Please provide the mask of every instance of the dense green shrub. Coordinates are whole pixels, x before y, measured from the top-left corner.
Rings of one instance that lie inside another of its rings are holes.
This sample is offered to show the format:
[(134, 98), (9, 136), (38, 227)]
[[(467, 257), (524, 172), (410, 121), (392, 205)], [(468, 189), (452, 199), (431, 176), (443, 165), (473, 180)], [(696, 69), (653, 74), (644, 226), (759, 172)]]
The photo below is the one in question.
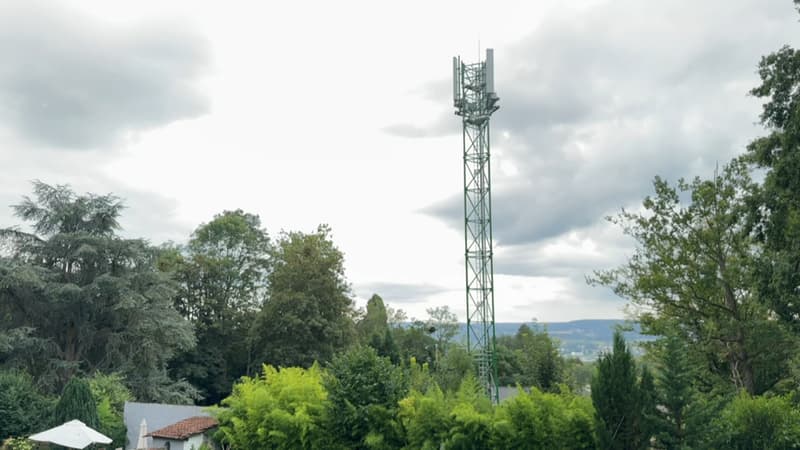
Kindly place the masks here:
[(569, 393), (556, 394), (552, 393), (543, 393), (534, 387), (529, 394), (520, 390), (517, 396), (502, 403), (496, 410), (492, 448), (501, 449), (514, 449), (525, 448), (533, 450), (566, 449), (595, 449), (596, 445), (592, 423), (593, 410), (588, 399), (577, 397)]
[(321, 439), (320, 424), (327, 395), (322, 383), (322, 371), (317, 364), (308, 369), (296, 368), (283, 368), (279, 370), (265, 364), (263, 370), (263, 376), (256, 378), (244, 377), (239, 383), (235, 384), (231, 395), (222, 402), (227, 408), (214, 410), (220, 423), (216, 438), (235, 449), (303, 449), (318, 448), (317, 444)]
[(19, 437), (21, 438), (10, 438), (4, 441), (0, 447), (0, 450), (33, 450), (36, 448), (34, 443), (26, 438)]
[(333, 360), (324, 377), (324, 385), (328, 392), (326, 421), (327, 435), (332, 439), (325, 446), (353, 449), (366, 448), (399, 448), (404, 441), (397, 415), (399, 401), (407, 394), (407, 379), (402, 369), (392, 364), (388, 358), (378, 356), (377, 352), (371, 347), (357, 347), (336, 356)]
[(40, 393), (34, 385), (30, 376), (25, 373), (14, 371), (1, 371), (0, 376), (0, 441), (11, 436), (23, 436), (40, 431), (49, 425), (53, 402)]
[(133, 400), (133, 396), (123, 382), (123, 378), (118, 374), (105, 374), (98, 372), (88, 380), (89, 385), (96, 404), (99, 423), (98, 431), (113, 439), (111, 446), (116, 447), (125, 447), (127, 443), (127, 430), (123, 420), (124, 402)]
[(414, 389), (407, 397), (400, 401), (399, 419), (405, 434), (408, 449), (436, 450), (442, 447), (450, 449), (470, 449), (489, 448), (493, 424), (493, 409), (490, 402), (473, 376), (468, 374), (456, 392), (443, 393), (437, 384), (432, 384), (424, 394)]
[(451, 420), (451, 426), (449, 432), (449, 437), (445, 444), (445, 448), (452, 449), (466, 450), (490, 448), (491, 435), (493, 423), (493, 408), (482, 387), (475, 377), (469, 374), (463, 381), (453, 400), (450, 414)]
[(714, 421), (712, 441), (713, 447), (734, 450), (756, 449), (769, 450), (779, 450), (800, 449), (800, 411), (790, 401), (787, 397), (754, 397), (742, 392), (729, 403)]
[(408, 448), (428, 450), (436, 450), (440, 448), (441, 443), (445, 441), (449, 435), (451, 425), (450, 412), (450, 403), (438, 385), (432, 384), (424, 394), (414, 389), (407, 397), (400, 401), (398, 416), (405, 431)]

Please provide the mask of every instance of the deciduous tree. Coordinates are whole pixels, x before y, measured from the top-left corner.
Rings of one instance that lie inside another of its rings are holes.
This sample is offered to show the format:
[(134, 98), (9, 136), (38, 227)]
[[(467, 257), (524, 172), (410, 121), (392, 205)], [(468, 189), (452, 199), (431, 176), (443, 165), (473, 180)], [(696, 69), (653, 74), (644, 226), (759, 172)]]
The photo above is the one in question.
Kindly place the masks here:
[(435, 341), (439, 352), (447, 352), (447, 347), (458, 333), (459, 329), (459, 325), (457, 317), (454, 313), (450, 311), (449, 306), (445, 305), (425, 309), (429, 316), (426, 322), (426, 325)]
[(683, 334), (691, 343), (688, 350), (702, 354), (711, 373), (718, 377), (717, 382), (729, 382), (754, 394), (765, 392), (786, 376), (786, 363), (794, 348), (794, 343), (759, 300), (759, 295), (753, 288), (752, 268), (758, 266), (757, 247), (747, 226), (748, 200), (756, 187), (748, 175), (746, 165), (734, 160), (719, 176), (709, 180), (696, 179), (690, 183), (680, 180), (675, 188), (659, 177), (654, 181), (655, 195), (644, 200), (642, 213), (624, 211), (613, 221), (637, 241), (637, 249), (628, 262), (618, 269), (597, 273), (593, 282), (612, 287), (617, 294), (642, 307), (638, 318), (645, 333), (661, 335), (676, 324), (685, 330)]
[(787, 46), (764, 57), (758, 66), (761, 84), (751, 91), (752, 95), (766, 100), (760, 117), (769, 134), (755, 140), (749, 145), (746, 160), (766, 171), (762, 189), (755, 194), (752, 204), (753, 226), (759, 240), (765, 244), (757, 265), (756, 284), (761, 299), (797, 332), (800, 332), (800, 257), (800, 173), (800, 51)]
[(559, 352), (557, 342), (551, 338), (545, 329), (531, 328), (526, 324), (522, 324), (514, 336), (505, 336), (498, 339), (499, 359), (499, 377), (508, 384), (514, 384), (518, 383), (525, 387), (537, 387), (543, 391), (554, 391), (558, 384), (565, 381), (564, 367), (565, 363)]
[(320, 226), (315, 233), (307, 234), (299, 232), (282, 233), (272, 253), (273, 268), (268, 277), (269, 291), (268, 299), (258, 317), (253, 336), (262, 360), (272, 365), (310, 367), (315, 361), (329, 362), (337, 351), (344, 349), (355, 340), (353, 303), (350, 297), (350, 288), (344, 273), (344, 256), (330, 238), (330, 227)]
[(194, 232), (187, 246), (173, 255), (174, 261), (168, 266), (181, 285), (176, 300), (176, 309), (193, 325), (198, 343), (194, 349), (181, 353), (171, 364), (173, 375), (187, 380), (200, 388), (205, 402), (215, 404), (229, 393), (234, 380), (254, 369), (252, 341), (250, 334), (256, 313), (262, 308), (265, 299), (270, 262), (270, 240), (258, 216), (237, 210), (224, 212), (215, 216), (211, 222), (200, 225)]

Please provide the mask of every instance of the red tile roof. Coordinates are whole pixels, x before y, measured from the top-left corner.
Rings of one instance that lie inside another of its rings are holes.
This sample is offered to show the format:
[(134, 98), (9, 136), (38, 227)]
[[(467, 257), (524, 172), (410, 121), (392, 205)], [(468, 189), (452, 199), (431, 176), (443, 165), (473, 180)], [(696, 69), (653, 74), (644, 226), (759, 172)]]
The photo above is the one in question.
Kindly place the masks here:
[(206, 431), (207, 430), (218, 426), (218, 421), (214, 417), (196, 416), (181, 421), (160, 429), (147, 434), (147, 436), (170, 439), (183, 440), (187, 439), (192, 436)]

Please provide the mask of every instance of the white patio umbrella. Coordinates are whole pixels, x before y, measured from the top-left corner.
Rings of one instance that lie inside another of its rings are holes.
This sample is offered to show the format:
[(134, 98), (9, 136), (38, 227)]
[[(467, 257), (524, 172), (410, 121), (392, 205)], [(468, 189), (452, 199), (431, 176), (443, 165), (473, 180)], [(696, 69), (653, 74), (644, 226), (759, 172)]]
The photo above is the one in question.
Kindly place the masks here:
[(140, 426), (139, 436), (137, 444), (136, 449), (148, 449), (146, 434), (147, 434), (147, 424), (145, 419), (142, 419)]
[(72, 420), (61, 425), (30, 436), (29, 439), (40, 442), (44, 442), (51, 443), (74, 449), (83, 449), (93, 443), (110, 444), (113, 440), (89, 427), (79, 420)]

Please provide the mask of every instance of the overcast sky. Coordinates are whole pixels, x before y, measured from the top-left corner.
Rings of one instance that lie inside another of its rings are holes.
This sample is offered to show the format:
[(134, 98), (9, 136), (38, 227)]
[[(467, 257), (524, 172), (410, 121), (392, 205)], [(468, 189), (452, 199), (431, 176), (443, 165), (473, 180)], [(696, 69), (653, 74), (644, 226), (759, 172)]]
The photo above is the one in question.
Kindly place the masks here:
[(800, 45), (800, 24), (791, 0), (627, 0), (448, 2), (300, 2), (26, 1), (2, 0), (0, 10), (0, 226), (19, 224), (8, 207), (30, 192), (30, 180), (72, 185), (75, 190), (119, 194), (129, 205), (122, 220), (125, 236), (149, 238), (152, 242), (185, 241), (194, 228), (224, 210), (240, 208), (259, 215), (272, 236), (283, 230), (313, 231), (320, 222), (332, 225), (334, 240), (345, 254), (347, 275), (360, 306), (373, 292), (419, 319), (430, 306), (448, 305), (464, 320), (463, 212), (460, 119), (453, 115), (450, 83), (452, 55), (474, 63), (486, 47), (494, 47), (500, 109), (492, 118), (496, 313), (498, 321), (558, 321), (588, 318), (623, 318), (625, 302), (606, 290), (587, 286), (583, 278), (593, 270), (617, 266), (631, 251), (632, 243), (602, 219), (623, 207), (635, 208), (650, 191), (652, 177), (712, 176), (715, 164), (742, 152), (747, 142), (762, 132), (756, 123), (761, 104), (746, 92), (756, 84), (758, 58), (786, 44)]

